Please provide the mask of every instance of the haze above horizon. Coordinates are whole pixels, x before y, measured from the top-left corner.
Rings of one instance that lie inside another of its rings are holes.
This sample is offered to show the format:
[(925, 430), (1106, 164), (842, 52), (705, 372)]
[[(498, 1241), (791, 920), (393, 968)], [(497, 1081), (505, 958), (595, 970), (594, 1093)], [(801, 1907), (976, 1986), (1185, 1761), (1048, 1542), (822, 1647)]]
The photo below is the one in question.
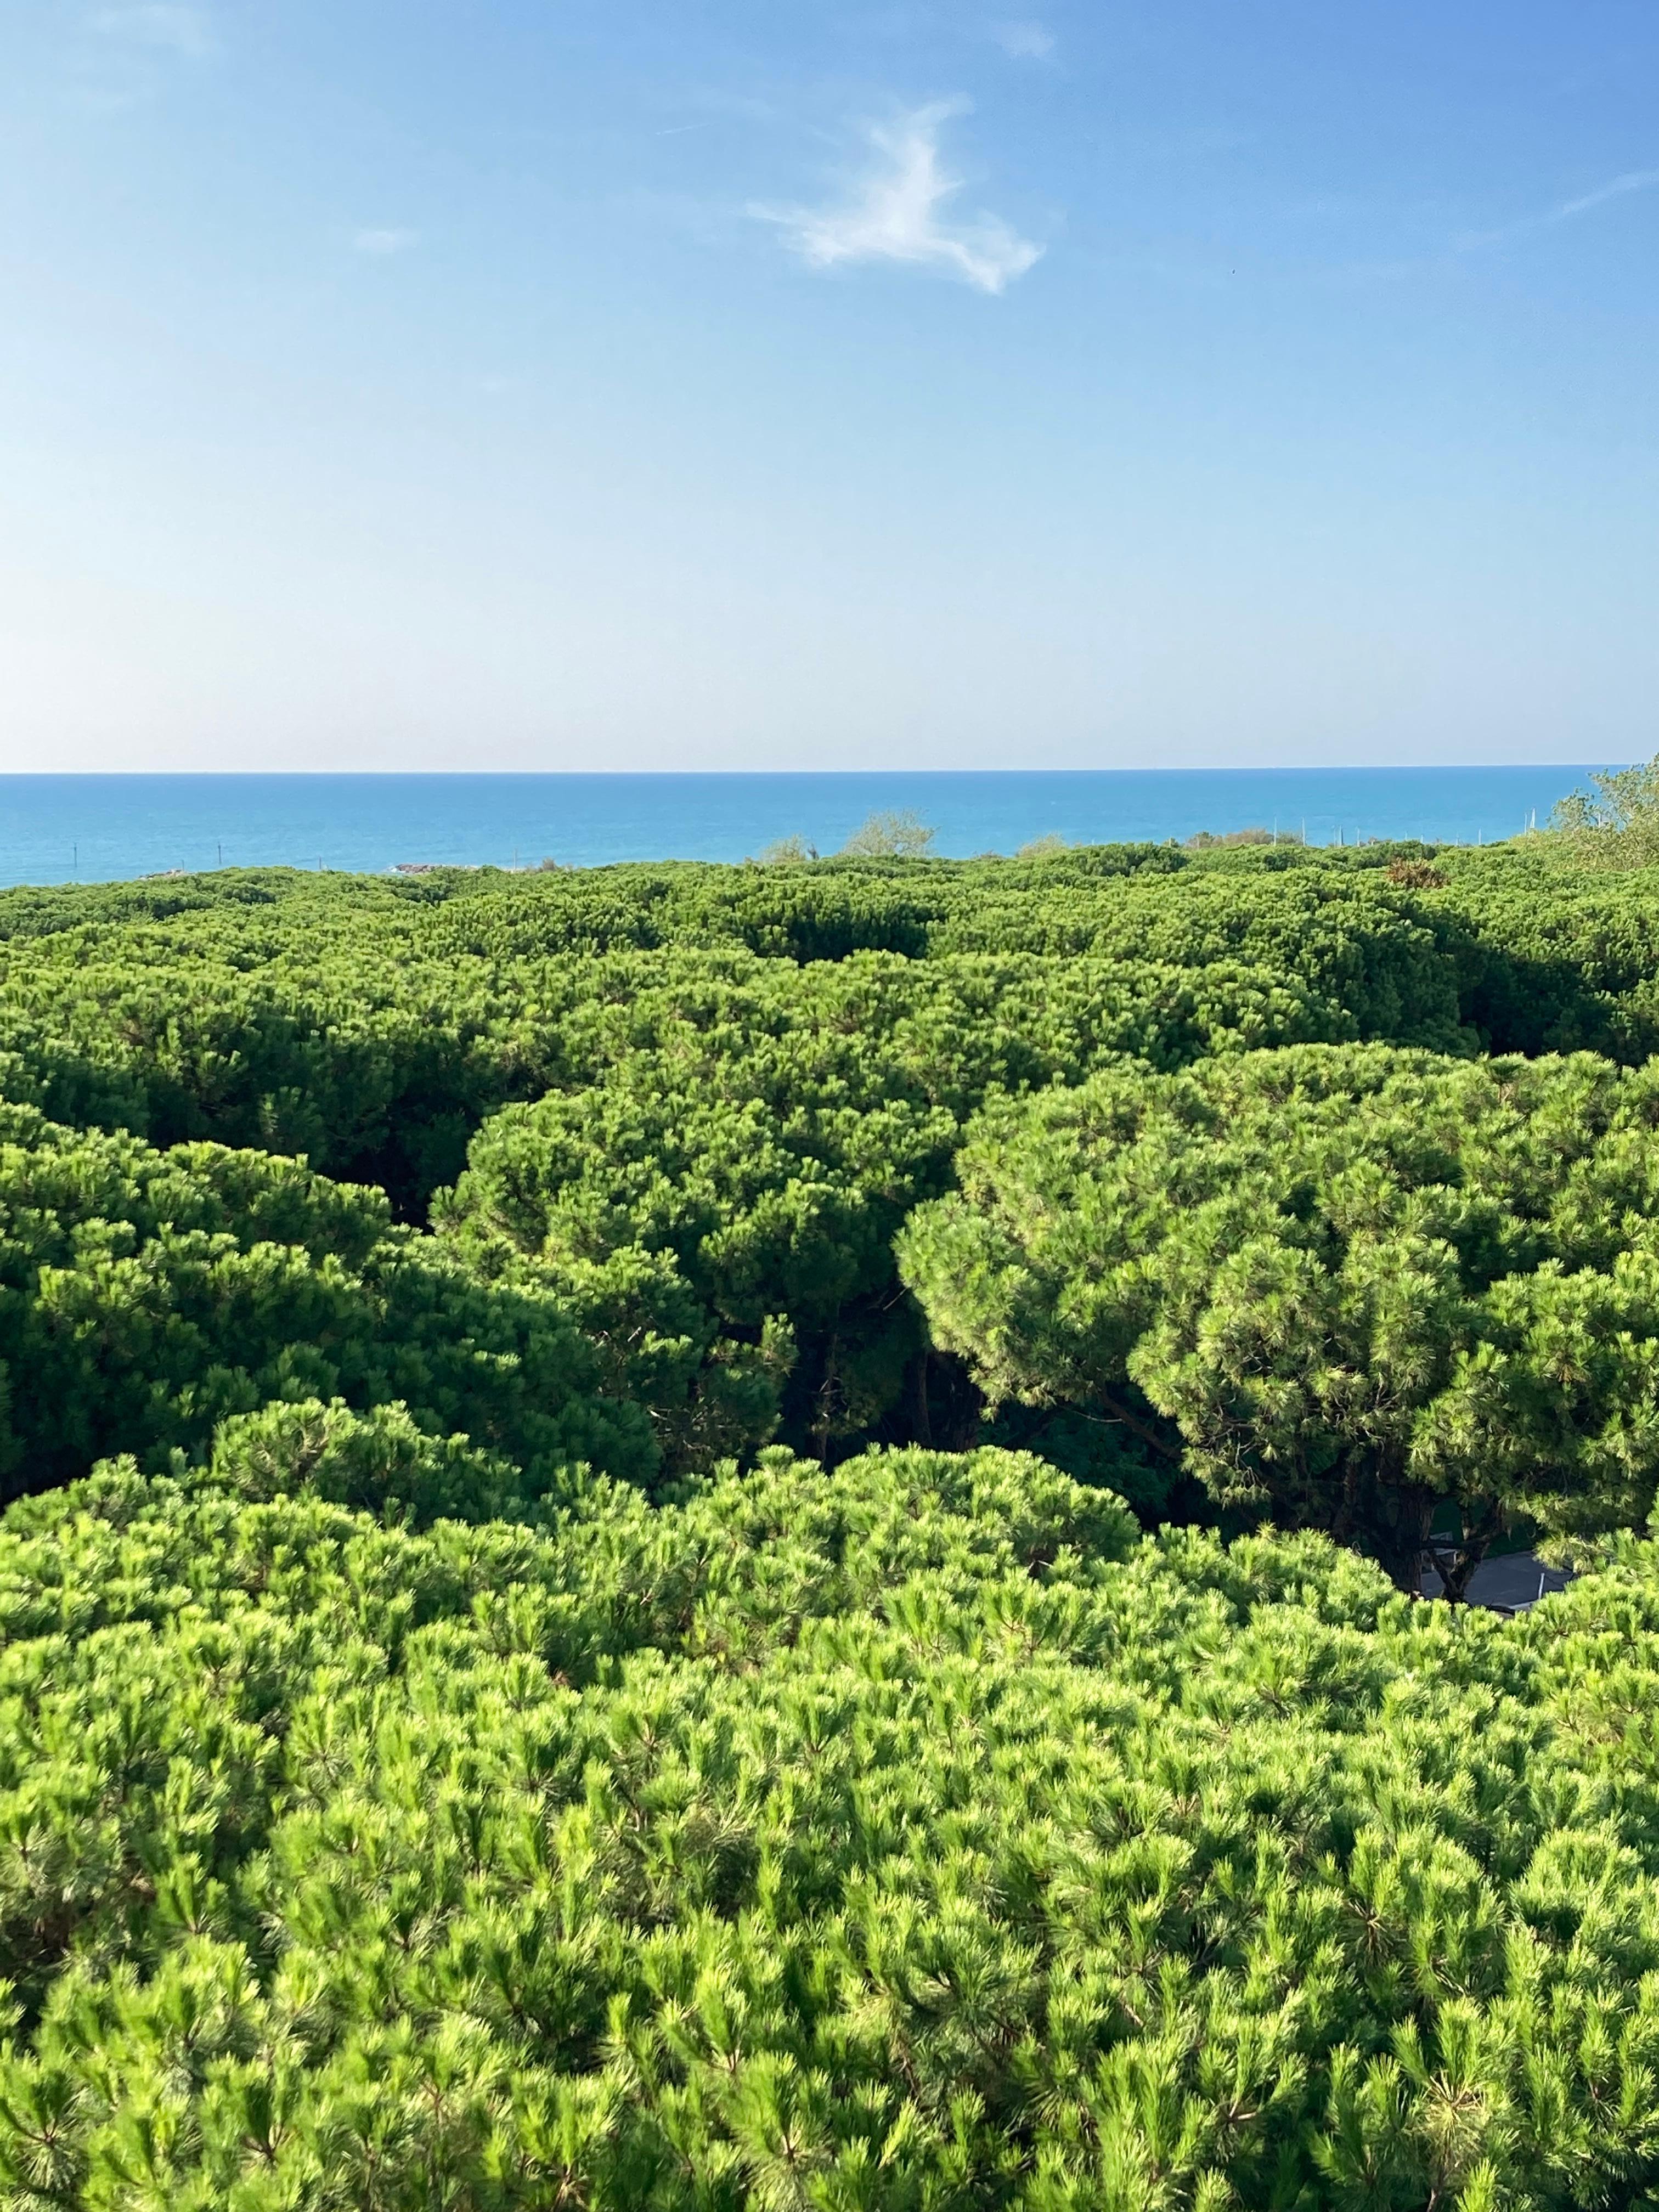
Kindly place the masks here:
[(1294, 0), (1009, 12), (957, 3), (854, 10), (501, 4), (16, 0), (0, 31), (0, 769), (26, 771), (1066, 768), (1632, 759), (1654, 750), (1656, 460), (1651, 389), (1659, 210), (1659, 18), (1633, 0), (1331, 11)]

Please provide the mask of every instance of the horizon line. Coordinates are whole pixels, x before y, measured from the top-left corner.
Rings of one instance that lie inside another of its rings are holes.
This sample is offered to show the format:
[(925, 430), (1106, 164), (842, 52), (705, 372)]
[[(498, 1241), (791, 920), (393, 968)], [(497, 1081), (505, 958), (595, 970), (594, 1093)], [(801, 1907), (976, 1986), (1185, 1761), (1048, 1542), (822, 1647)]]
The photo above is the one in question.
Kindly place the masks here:
[(1597, 757), (1573, 761), (1530, 760), (1398, 763), (1279, 763), (1156, 766), (1017, 768), (605, 769), (257, 769), (0, 770), (0, 786), (26, 782), (206, 781), (399, 781), (579, 780), (603, 781), (655, 780), (759, 781), (1061, 776), (1399, 774), (1405, 775), (1572, 771), (1582, 772), (1640, 765), (1639, 761)]

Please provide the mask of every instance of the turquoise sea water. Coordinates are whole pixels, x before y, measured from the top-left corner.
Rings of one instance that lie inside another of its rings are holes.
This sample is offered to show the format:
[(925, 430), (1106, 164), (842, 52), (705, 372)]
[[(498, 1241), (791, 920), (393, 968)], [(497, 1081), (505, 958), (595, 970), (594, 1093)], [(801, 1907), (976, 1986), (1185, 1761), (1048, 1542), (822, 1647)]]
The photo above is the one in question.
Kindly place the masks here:
[(1486, 842), (1515, 835), (1585, 777), (1582, 766), (1469, 768), (735, 775), (617, 775), (0, 776), (0, 884), (105, 880), (163, 872), (270, 865), (375, 872), (403, 863), (532, 864), (546, 857), (570, 866), (669, 858), (738, 860), (791, 834), (830, 853), (875, 809), (911, 809), (938, 831), (936, 850), (951, 857), (1015, 848), (1050, 833), (1077, 842), (1162, 840), (1261, 825), (1323, 844), (1379, 837)]

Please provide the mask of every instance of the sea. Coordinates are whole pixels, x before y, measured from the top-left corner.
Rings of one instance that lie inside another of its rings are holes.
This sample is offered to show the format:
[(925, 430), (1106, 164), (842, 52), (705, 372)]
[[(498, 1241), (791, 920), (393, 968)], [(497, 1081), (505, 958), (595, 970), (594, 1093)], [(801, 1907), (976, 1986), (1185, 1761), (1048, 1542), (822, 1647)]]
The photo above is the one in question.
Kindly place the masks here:
[(1503, 840), (1547, 818), (1553, 805), (1592, 772), (1581, 765), (1425, 768), (737, 774), (635, 774), (0, 775), (0, 884), (62, 884), (254, 866), (369, 872), (432, 865), (534, 866), (544, 860), (574, 866), (673, 859), (738, 861), (792, 836), (825, 854), (835, 852), (873, 811), (909, 811), (936, 832), (933, 850), (945, 857), (1005, 853), (1048, 836), (1075, 842), (1168, 840), (1254, 828), (1324, 846), (1401, 838), (1472, 843)]

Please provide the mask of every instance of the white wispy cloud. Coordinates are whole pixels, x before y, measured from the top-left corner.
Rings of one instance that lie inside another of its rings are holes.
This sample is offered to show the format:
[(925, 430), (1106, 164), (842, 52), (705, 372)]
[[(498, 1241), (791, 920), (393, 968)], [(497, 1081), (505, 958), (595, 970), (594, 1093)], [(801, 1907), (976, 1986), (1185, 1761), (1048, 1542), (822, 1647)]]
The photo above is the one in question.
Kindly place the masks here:
[(1009, 57), (1015, 59), (1043, 59), (1053, 52), (1056, 43), (1054, 35), (1040, 21), (1032, 19), (1002, 21), (992, 27), (992, 37)]
[(1626, 173), (1591, 191), (1564, 203), (1554, 213), (1553, 219), (1558, 221), (1566, 220), (1631, 193), (1644, 191), (1659, 185), (1659, 167)]
[(871, 126), (866, 134), (875, 161), (843, 204), (823, 208), (750, 206), (752, 216), (778, 225), (790, 246), (814, 268), (884, 262), (931, 269), (955, 276), (988, 294), (998, 294), (1036, 264), (1044, 248), (1021, 237), (1004, 221), (987, 214), (952, 222), (946, 210), (963, 185), (941, 166), (939, 140), (943, 124), (967, 109), (964, 102), (950, 100), (916, 109), (890, 125)]
[(419, 243), (419, 234), (412, 229), (393, 227), (369, 227), (356, 230), (351, 241), (354, 251), (367, 255), (386, 257), (408, 251)]
[(212, 16), (205, 8), (185, 4), (169, 4), (167, 0), (148, 0), (148, 3), (107, 7), (94, 11), (88, 20), (92, 29), (101, 35), (192, 58), (203, 58), (215, 51), (217, 44)]
[(1464, 234), (1454, 242), (1459, 251), (1473, 251), (1557, 227), (1626, 196), (1659, 187), (1659, 167), (1627, 171), (1597, 187), (1538, 213), (1490, 230)]

